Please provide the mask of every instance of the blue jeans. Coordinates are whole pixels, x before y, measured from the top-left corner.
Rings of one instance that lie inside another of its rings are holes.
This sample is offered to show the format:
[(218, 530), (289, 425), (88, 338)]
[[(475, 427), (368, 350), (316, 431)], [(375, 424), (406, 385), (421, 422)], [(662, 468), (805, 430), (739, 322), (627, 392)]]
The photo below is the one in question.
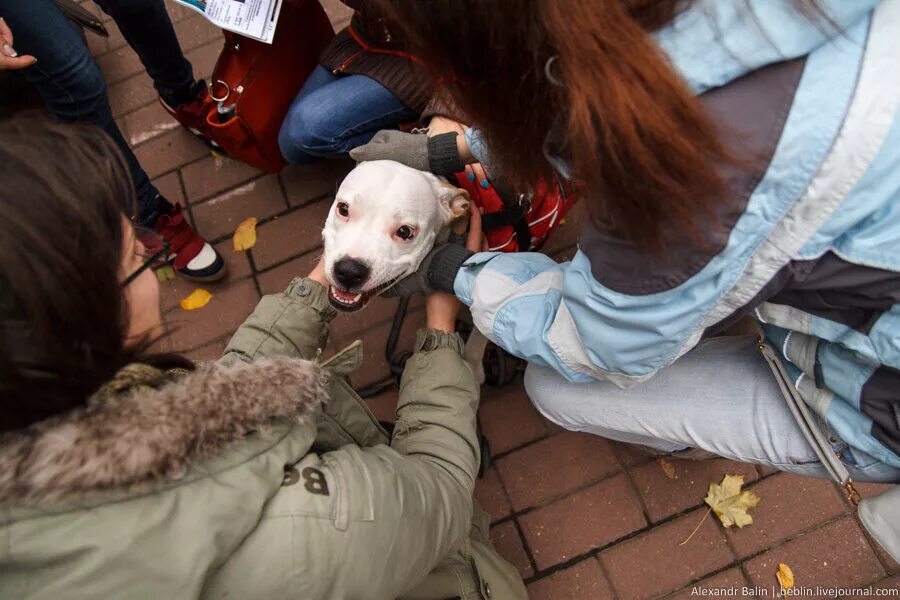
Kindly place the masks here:
[(352, 149), (368, 142), (378, 130), (396, 127), (399, 123), (417, 118), (418, 114), (406, 107), (396, 96), (375, 80), (363, 75), (336, 76), (322, 66), (317, 66), (304, 84), (290, 108), (279, 133), (279, 145), (284, 158), (291, 164), (307, 164), (322, 158), (343, 155)]
[[(52, 0), (0, 0), (0, 14), (7, 22), (14, 36), (14, 47), (19, 53), (33, 55), (38, 59), (34, 65), (23, 70), (23, 74), (39, 91), (51, 112), (61, 121), (98, 125), (107, 133), (121, 150), (128, 164), (137, 193), (139, 218), (142, 224), (152, 226), (158, 216), (171, 210), (171, 205), (159, 195), (121, 133), (112, 116), (106, 84), (78, 29), (65, 18)], [(139, 56), (160, 95), (170, 98), (177, 97), (190, 88), (194, 81), (191, 65), (184, 57), (162, 0), (95, 0), (115, 21), (126, 40)]]
[[(538, 410), (550, 420), (567, 429), (591, 433), (622, 442), (643, 445), (665, 452), (675, 452), (690, 447), (700, 448), (732, 460), (768, 465), (787, 472), (828, 479), (828, 473), (803, 435), (758, 348), (756, 336), (711, 337), (646, 381), (623, 390), (608, 381), (573, 384), (553, 370), (531, 364), (526, 370), (525, 385), (529, 396)], [(834, 445), (855, 481), (900, 483), (900, 470), (847, 447), (846, 443), (833, 435)]]

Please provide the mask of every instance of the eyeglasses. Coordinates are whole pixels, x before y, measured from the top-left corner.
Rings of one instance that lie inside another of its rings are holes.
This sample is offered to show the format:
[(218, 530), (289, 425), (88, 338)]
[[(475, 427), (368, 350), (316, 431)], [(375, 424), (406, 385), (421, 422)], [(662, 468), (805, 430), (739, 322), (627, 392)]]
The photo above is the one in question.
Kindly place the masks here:
[(135, 252), (136, 256), (140, 256), (143, 260), (141, 266), (129, 275), (122, 283), (122, 287), (126, 287), (146, 270), (159, 263), (163, 262), (169, 253), (170, 247), (167, 241), (158, 233), (143, 226), (133, 225), (135, 239), (139, 242), (141, 249)]

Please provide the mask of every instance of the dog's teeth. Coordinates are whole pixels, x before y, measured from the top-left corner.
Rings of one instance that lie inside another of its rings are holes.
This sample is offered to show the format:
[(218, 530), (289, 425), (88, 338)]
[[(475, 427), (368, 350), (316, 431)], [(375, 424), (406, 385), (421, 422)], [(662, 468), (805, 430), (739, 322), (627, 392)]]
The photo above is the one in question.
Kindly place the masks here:
[(358, 294), (353, 298), (352, 303), (356, 303), (357, 302), (361, 299), (362, 295), (361, 293), (359, 294)]

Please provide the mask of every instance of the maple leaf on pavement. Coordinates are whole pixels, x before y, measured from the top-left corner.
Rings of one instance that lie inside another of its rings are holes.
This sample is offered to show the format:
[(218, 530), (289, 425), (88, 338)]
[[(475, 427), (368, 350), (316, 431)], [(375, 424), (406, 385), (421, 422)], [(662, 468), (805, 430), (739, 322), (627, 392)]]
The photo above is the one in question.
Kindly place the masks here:
[(747, 510), (756, 506), (760, 500), (759, 496), (753, 491), (742, 491), (743, 481), (743, 475), (725, 475), (720, 484), (711, 483), (707, 495), (704, 499), (726, 528), (735, 525), (741, 528), (754, 522)]

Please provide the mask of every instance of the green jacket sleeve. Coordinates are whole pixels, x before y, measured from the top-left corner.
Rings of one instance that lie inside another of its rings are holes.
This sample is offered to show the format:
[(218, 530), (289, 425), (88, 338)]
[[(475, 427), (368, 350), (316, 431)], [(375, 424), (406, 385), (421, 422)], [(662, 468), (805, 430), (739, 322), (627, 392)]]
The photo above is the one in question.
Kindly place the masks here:
[[(358, 597), (394, 598), (416, 586), (446, 555), (460, 547), (468, 535), (472, 517), (472, 494), (480, 455), (474, 426), (480, 391), (474, 373), (462, 357), (463, 344), (458, 335), (424, 330), (417, 334), (415, 352), (408, 362), (401, 381), (396, 422), (390, 448), (384, 445), (367, 448), (349, 446), (322, 456), (326, 478), (336, 478), (339, 496), (348, 504), (347, 523), (336, 522), (334, 527), (318, 522), (308, 524), (317, 529), (316, 537), (327, 546), (340, 545), (342, 558), (331, 563), (337, 568), (331, 575), (335, 581), (365, 581), (369, 592)], [(361, 519), (372, 514), (371, 523), (353, 522), (354, 517)]]
[(321, 285), (306, 278), (293, 280), (284, 293), (264, 296), (251, 314), (233, 335), (220, 362), (230, 363), (236, 360), (251, 361), (275, 356), (314, 359), (319, 351), (324, 348), (328, 334), (328, 324), (336, 313), (326, 299), (327, 290)]
[[(397, 597), (418, 584), (446, 555), (460, 547), (469, 533), (472, 515), (472, 495), (479, 457), (476, 433), (476, 413), (479, 397), (479, 389), (474, 374), (462, 357), (463, 344), (459, 336), (424, 330), (417, 334), (416, 351), (408, 361), (401, 382), (396, 424), (390, 447), (384, 445), (367, 448), (349, 446), (322, 456), (325, 477), (336, 481), (338, 505), (347, 505), (346, 513), (339, 511), (334, 526), (319, 521), (308, 525), (317, 530), (315, 536), (327, 546), (338, 545), (342, 548), (334, 563), (333, 580), (366, 582), (368, 593), (358, 597)], [(346, 589), (347, 597), (354, 597), (353, 591)], [(371, 515), (371, 522), (361, 522)]]
[[(479, 456), (475, 426), (479, 389), (473, 372), (461, 356), (462, 342), (458, 336), (426, 331), (418, 333), (417, 350), (409, 360), (402, 380), (395, 433), (391, 444), (362, 447), (353, 444), (319, 455), (311, 452), (292, 468), (294, 474), (267, 505), (267, 515), (245, 549), (248, 559), (265, 564), (267, 555), (272, 561), (269, 568), (291, 574), (291, 586), (297, 597), (348, 598), (398, 598), (419, 584), (449, 554), (465, 545), (473, 512), (472, 493)], [(273, 540), (284, 540), (292, 549), (273, 548)], [(290, 517), (291, 535), (285, 535), (285, 517)], [(274, 576), (272, 594), (279, 579)]]
[(391, 446), (401, 454), (424, 461), (446, 472), (471, 496), (480, 458), (480, 450), (476, 433), (476, 416), (480, 389), (471, 368), (462, 358), (463, 343), (458, 334), (449, 334), (421, 329), (417, 336), (415, 354), (408, 360), (401, 382), (396, 424)]
[[(472, 515), (472, 495), (479, 457), (475, 422), (480, 390), (474, 374), (462, 357), (463, 344), (458, 335), (425, 330), (418, 333), (414, 355), (409, 359), (401, 382), (395, 431), (391, 444), (361, 447), (353, 443), (323, 454), (310, 453), (292, 467), (294, 474), (267, 505), (266, 516), (243, 549), (249, 562), (271, 558), (270, 567), (278, 572), (281, 565), (297, 597), (396, 598), (420, 583), (449, 553), (461, 547), (469, 533)], [(251, 360), (274, 355), (311, 358), (326, 343), (327, 323), (334, 315), (321, 285), (298, 279), (282, 295), (266, 296), (233, 337), (222, 360)], [(290, 517), (292, 533), (286, 536), (284, 517)], [(272, 594), (283, 580), (274, 576)], [(227, 588), (228, 576), (221, 581)]]

